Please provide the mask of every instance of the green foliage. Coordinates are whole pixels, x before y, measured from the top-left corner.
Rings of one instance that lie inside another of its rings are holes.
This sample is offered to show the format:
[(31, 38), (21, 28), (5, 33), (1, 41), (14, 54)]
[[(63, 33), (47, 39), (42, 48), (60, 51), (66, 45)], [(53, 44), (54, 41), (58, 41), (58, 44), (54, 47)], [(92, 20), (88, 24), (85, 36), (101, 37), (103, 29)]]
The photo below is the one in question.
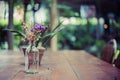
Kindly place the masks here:
[(90, 25), (94, 26), (98, 24), (97, 19), (95, 18), (90, 18), (92, 19), (88, 19), (88, 21), (90, 24)]
[(7, 26), (8, 23), (7, 20), (4, 20), (0, 19), (0, 26)]
[[(4, 26), (4, 27), (8, 25), (8, 20), (7, 19), (3, 20), (5, 19), (0, 19), (0, 26)], [(21, 27), (22, 23), (20, 21), (14, 20), (14, 26), (17, 27)]]
[(70, 47), (70, 49), (82, 49), (90, 45), (94, 42), (94, 38), (89, 34), (88, 33), (86, 29), (86, 27), (80, 26), (75, 26), (71, 25), (73, 26), (69, 25), (68, 26), (70, 27), (65, 27), (67, 28), (63, 30), (58, 36), (59, 43), (60, 42), (66, 41), (66, 45), (69, 45)]
[[(46, 46), (48, 41), (54, 37), (57, 33), (61, 31), (64, 27), (61, 27), (62, 23), (61, 21), (52, 31), (46, 33), (42, 33), (42, 31), (39, 35), (38, 33), (39, 36), (36, 35), (38, 34), (34, 35), (38, 37), (37, 38), (35, 41), (35, 45), (38, 46), (38, 45), (41, 41), (42, 45), (42, 46)], [(17, 34), (19, 36), (23, 37), (24, 38), (28, 38), (26, 36), (28, 35), (26, 34), (22, 31), (22, 32), (18, 30), (10, 29), (5, 29), (6, 31), (10, 31)], [(35, 25), (31, 26), (34, 27), (34, 26)], [(49, 30), (48, 28), (47, 30)], [(49, 28), (50, 28), (50, 27), (49, 26)], [(31, 29), (31, 28), (30, 27), (30, 29)], [(44, 35), (41, 35), (42, 34)]]
[[(49, 40), (51, 39), (65, 27), (61, 26), (63, 22), (64, 21), (61, 22), (51, 31), (45, 34), (43, 34), (45, 35), (40, 38), (41, 39), (43, 44), (42, 45), (42, 46), (46, 46)], [(46, 39), (47, 37), (47, 41)], [(48, 28), (48, 30), (49, 30), (49, 29)]]
[(69, 11), (67, 10), (71, 10), (71, 7), (67, 6), (68, 5), (64, 5), (60, 4), (62, 5), (57, 5), (58, 9), (63, 9)]
[(114, 24), (116, 28), (120, 28), (120, 22), (114, 22)]
[(105, 41), (103, 40), (97, 40), (95, 37), (95, 35), (94, 31), (96, 27), (92, 25), (89, 25), (89, 33), (88, 31), (88, 27), (86, 25), (82, 26), (83, 25), (79, 26), (81, 25), (65, 25), (67, 26), (66, 29), (63, 30), (58, 36), (59, 45), (59, 49), (64, 49), (65, 47), (63, 46), (67, 46), (67, 49), (75, 49), (79, 50), (82, 49), (86, 50), (90, 51), (89, 50), (94, 48), (96, 50), (96, 54), (98, 52), (102, 52), (101, 51), (105, 44)]
[(98, 48), (99, 49), (101, 50), (105, 45), (105, 41), (101, 40), (97, 40), (95, 43), (95, 44)]
[(19, 5), (21, 7), (23, 7), (23, 2), (20, 0), (15, 0), (14, 5), (15, 7)]

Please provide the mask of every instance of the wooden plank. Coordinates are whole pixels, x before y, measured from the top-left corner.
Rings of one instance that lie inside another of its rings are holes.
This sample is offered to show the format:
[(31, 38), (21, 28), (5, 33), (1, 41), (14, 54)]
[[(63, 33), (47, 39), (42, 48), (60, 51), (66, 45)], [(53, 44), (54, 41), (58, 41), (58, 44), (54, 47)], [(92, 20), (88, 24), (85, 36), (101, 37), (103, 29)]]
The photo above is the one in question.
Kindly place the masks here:
[(87, 52), (83, 51), (77, 51), (79, 52), (73, 51), (66, 51), (64, 54), (68, 61), (71, 66), (76, 74), (77, 74), (79, 80), (120, 80), (120, 70), (119, 70), (116, 68), (115, 68), (111, 65), (95, 57), (92, 57), (94, 56), (88, 54)]
[(28, 74), (27, 75), (24, 71), (20, 70), (16, 75), (15, 74), (13, 80), (34, 80), (32, 79), (37, 80), (78, 80), (71, 67), (68, 63), (63, 55), (58, 53), (57, 54), (53, 52), (53, 53), (46, 52), (43, 57), (41, 65), (39, 68), (39, 73), (37, 74), (32, 74), (34, 75)]
[(4, 52), (0, 52), (0, 80), (120, 80), (120, 70), (105, 62), (93, 56), (88, 54), (84, 51), (80, 50), (81, 51), (70, 51), (64, 50), (66, 51), (55, 51), (57, 52), (46, 51), (42, 59), (41, 65), (39, 68), (39, 73), (37, 74), (26, 74), (24, 71), (24, 55), (19, 52), (8, 51)]
[(5, 51), (0, 51), (0, 80), (12, 80), (13, 76), (21, 69), (23, 68), (23, 65), (21, 65), (25, 62), (24, 61), (22, 54), (19, 53), (21, 52), (15, 51), (14, 52), (10, 50), (3, 50)]

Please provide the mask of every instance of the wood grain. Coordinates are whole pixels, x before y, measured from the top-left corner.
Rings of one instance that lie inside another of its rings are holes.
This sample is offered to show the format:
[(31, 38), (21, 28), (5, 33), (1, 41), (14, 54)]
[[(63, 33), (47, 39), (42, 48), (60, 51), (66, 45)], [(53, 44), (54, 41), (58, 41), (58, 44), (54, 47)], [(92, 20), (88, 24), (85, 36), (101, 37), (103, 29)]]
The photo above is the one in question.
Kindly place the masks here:
[(72, 50), (71, 51), (65, 50), (61, 51), (55, 51), (57, 52), (46, 51), (43, 56), (42, 60), (41, 65), (39, 68), (39, 73), (37, 74), (26, 74), (24, 71), (24, 54), (21, 53), (23, 52), (15, 51), (0, 51), (0, 80), (120, 80), (120, 71), (118, 68), (114, 67), (110, 64), (99, 59), (89, 54), (83, 50), (76, 51)]

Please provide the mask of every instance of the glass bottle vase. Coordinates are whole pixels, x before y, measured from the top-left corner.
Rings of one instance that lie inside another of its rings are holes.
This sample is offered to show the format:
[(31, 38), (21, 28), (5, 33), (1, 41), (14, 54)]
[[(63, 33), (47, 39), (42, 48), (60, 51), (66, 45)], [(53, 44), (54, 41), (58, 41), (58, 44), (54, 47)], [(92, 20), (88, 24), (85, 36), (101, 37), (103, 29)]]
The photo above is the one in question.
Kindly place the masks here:
[(33, 45), (31, 45), (27, 47), (25, 54), (25, 72), (29, 74), (33, 74), (38, 73), (39, 69), (39, 50)]

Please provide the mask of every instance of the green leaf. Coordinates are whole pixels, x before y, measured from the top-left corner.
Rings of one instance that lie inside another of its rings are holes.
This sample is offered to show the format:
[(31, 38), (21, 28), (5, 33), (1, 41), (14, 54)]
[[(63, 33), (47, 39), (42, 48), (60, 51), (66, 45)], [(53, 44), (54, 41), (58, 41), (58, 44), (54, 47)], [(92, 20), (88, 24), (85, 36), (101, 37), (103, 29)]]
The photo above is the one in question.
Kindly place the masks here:
[(52, 32), (56, 31), (61, 25), (63, 22), (64, 21), (61, 22), (54, 28)]
[(52, 32), (47, 34), (44, 36), (40, 38), (43, 39), (47, 37), (51, 36), (55, 34), (56, 33)]
[(51, 39), (59, 32), (63, 29), (63, 27), (61, 28), (56, 32), (54, 32), (48, 35), (50, 37), (45, 41), (44, 41), (42, 45), (45, 46), (46, 46), (47, 42)]
[(24, 37), (25, 39), (25, 34), (24, 34), (21, 32), (16, 30), (8, 29), (3, 29), (6, 31), (10, 31), (16, 33), (20, 36)]

